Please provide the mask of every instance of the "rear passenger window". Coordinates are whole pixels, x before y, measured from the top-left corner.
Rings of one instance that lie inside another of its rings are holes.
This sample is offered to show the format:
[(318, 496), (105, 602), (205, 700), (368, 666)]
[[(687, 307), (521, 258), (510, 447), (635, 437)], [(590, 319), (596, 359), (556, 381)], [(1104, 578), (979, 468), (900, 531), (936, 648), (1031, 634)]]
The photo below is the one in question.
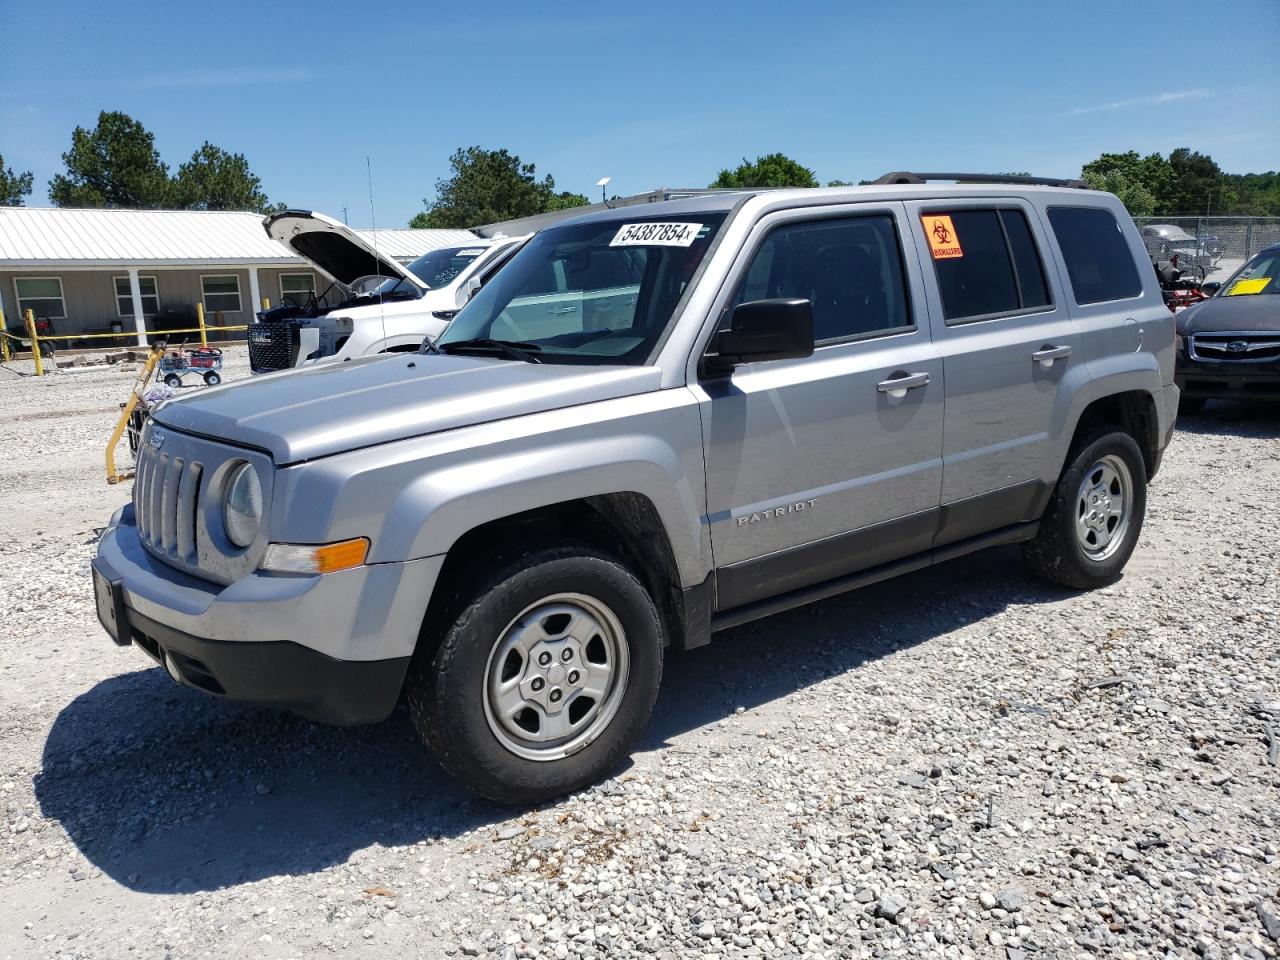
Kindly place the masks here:
[(1110, 211), (1099, 208), (1067, 207), (1049, 207), (1048, 216), (1066, 265), (1074, 298), (1079, 305), (1136, 297), (1142, 292), (1141, 281), (1127, 242), (1118, 223)]
[(777, 298), (805, 298), (812, 303), (815, 341), (821, 343), (880, 332), (887, 332), (911, 326), (904, 273), (896, 227), (891, 216), (869, 215), (845, 219), (815, 221), (782, 226), (772, 231), (757, 250), (731, 306), (755, 300)]
[(923, 216), (922, 223), (927, 235), (947, 321), (957, 321), (1013, 313), (1045, 307), (1051, 303), (1039, 253), (1023, 212), (1012, 209), (963, 209), (944, 213), (935, 211)]

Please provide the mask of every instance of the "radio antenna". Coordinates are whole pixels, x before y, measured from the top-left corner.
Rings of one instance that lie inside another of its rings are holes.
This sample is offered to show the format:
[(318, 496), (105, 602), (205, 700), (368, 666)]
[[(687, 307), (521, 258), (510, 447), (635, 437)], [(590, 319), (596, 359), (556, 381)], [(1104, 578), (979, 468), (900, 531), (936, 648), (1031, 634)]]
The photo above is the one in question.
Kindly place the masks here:
[(378, 238), (372, 179), (372, 171), (371, 158), (366, 155), (367, 176), (372, 232), (372, 246), (374, 251), (376, 276), (380, 278), (378, 286), (378, 300), (382, 338), (384, 345), (386, 340), (384, 296), (381, 290), (382, 285), (381, 262), (378, 250)]

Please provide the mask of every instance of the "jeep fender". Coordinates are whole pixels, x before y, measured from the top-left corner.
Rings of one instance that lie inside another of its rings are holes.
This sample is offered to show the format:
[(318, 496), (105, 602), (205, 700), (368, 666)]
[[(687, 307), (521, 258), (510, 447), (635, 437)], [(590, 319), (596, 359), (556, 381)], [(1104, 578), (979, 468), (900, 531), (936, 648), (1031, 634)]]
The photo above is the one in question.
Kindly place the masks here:
[[(1048, 483), (1054, 483), (1063, 468), (1078, 425), (1089, 406), (1097, 401), (1120, 394), (1141, 393), (1153, 404), (1160, 421), (1161, 438), (1167, 434), (1166, 411), (1162, 402), (1163, 390), (1161, 370), (1156, 357), (1150, 353), (1133, 353), (1106, 357), (1088, 362), (1090, 379), (1069, 392), (1060, 392), (1052, 431), (1056, 441), (1050, 469), (1042, 479)], [(1142, 446), (1142, 438), (1136, 438)]]

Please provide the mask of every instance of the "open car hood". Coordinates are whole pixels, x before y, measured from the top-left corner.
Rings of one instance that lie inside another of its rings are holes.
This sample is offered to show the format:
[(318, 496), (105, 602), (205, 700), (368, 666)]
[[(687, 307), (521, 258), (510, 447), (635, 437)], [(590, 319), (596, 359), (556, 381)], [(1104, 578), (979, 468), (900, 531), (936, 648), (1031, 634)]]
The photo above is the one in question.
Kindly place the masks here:
[(404, 279), (417, 291), (427, 290), (426, 285), (393, 258), (378, 253), (346, 225), (318, 212), (299, 210), (287, 210), (264, 217), (263, 225), (267, 234), (309, 262), (331, 279), (348, 287), (362, 277), (374, 275)]

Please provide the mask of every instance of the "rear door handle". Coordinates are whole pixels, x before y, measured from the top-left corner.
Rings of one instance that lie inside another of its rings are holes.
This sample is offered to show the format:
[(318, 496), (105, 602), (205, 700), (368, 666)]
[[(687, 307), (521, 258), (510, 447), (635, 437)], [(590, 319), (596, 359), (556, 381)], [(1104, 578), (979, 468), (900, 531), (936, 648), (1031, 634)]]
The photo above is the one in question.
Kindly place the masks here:
[(1043, 367), (1048, 368), (1052, 366), (1057, 359), (1069, 357), (1072, 351), (1071, 346), (1067, 345), (1045, 347), (1037, 351), (1032, 354), (1033, 361), (1040, 363)]
[(926, 373), (914, 373), (882, 381), (877, 384), (877, 392), (885, 393), (894, 398), (900, 398), (905, 396), (908, 390), (926, 386), (930, 381), (930, 375)]

